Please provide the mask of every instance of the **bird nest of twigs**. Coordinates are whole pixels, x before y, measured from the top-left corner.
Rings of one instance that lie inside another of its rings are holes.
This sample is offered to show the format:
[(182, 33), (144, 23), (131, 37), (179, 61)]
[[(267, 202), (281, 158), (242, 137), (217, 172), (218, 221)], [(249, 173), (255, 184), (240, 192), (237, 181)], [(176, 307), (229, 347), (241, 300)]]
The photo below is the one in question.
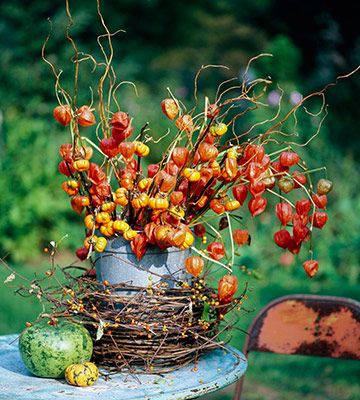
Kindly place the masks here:
[(63, 289), (64, 297), (56, 302), (57, 313), (53, 314), (59, 316), (67, 315), (79, 317), (92, 335), (94, 345), (93, 358), (96, 363), (111, 372), (128, 371), (132, 372), (159, 373), (174, 370), (192, 362), (196, 362), (202, 353), (224, 346), (224, 341), (220, 339), (221, 333), (229, 330), (233, 325), (223, 321), (223, 315), (240, 304), (245, 292), (231, 303), (224, 305), (218, 304), (216, 292), (201, 279), (195, 279), (190, 286), (184, 283), (175, 288), (169, 288), (166, 283), (155, 283), (145, 288), (131, 286), (127, 284), (111, 285), (98, 281), (87, 275), (71, 279), (75, 282), (70, 285), (71, 289)]

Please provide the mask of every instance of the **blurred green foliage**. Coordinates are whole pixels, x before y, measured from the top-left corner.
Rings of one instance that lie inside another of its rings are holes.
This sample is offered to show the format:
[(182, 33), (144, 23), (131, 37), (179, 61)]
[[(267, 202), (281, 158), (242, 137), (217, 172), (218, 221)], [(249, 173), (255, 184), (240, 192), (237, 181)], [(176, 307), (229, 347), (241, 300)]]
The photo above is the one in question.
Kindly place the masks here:
[[(159, 106), (168, 85), (186, 104), (191, 105), (194, 75), (203, 64), (219, 64), (228, 66), (229, 70), (208, 70), (199, 81), (199, 91), (213, 99), (220, 81), (241, 75), (248, 59), (262, 52), (272, 53), (274, 57), (258, 60), (250, 72), (254, 76), (269, 76), (284, 89), (283, 113), (290, 107), (291, 94), (298, 92), (305, 94), (320, 88), (360, 64), (360, 37), (357, 29), (355, 1), (334, 2), (289, 0), (228, 0), (171, 2), (164, 0), (103, 0), (103, 13), (111, 31), (121, 28), (127, 31), (114, 38), (115, 61), (114, 66), (118, 79), (136, 82), (140, 97), (135, 97), (132, 86), (124, 86), (119, 90), (121, 107), (135, 117), (134, 124), (136, 131), (149, 120), (153, 135), (158, 138), (166, 132), (167, 126)], [(53, 121), (52, 110), (56, 104), (53, 78), (48, 66), (41, 60), (41, 47), (49, 31), (48, 16), (52, 21), (52, 34), (47, 47), (46, 56), (62, 70), (62, 81), (67, 90), (72, 91), (73, 67), (70, 61), (72, 49), (64, 34), (67, 21), (63, 0), (17, 0), (10, 2), (0, 2), (0, 79), (0, 257), (6, 256), (10, 263), (36, 266), (44, 262), (40, 255), (46, 243), (68, 234), (69, 238), (62, 243), (63, 252), (72, 251), (81, 245), (81, 219), (71, 209), (67, 196), (60, 188), (62, 178), (57, 170), (59, 145), (69, 140), (67, 133)], [(329, 90), (327, 98), (329, 113), (320, 134), (307, 148), (298, 150), (309, 165), (316, 167), (327, 166), (326, 175), (336, 183), (329, 199), (329, 221), (322, 233), (316, 232), (314, 251), (322, 269), (315, 281), (306, 281), (301, 267), (306, 251), (286, 267), (279, 260), (284, 253), (271, 241), (279, 223), (267, 213), (254, 220), (245, 218), (252, 236), (251, 246), (242, 250), (238, 262), (266, 278), (258, 283), (237, 271), (243, 281), (249, 279), (255, 291), (251, 304), (257, 309), (276, 296), (298, 291), (358, 297), (360, 248), (360, 186), (357, 94), (360, 88), (360, 76), (354, 76)], [(97, 16), (94, 1), (70, 1), (75, 23), (71, 30), (80, 50), (101, 57), (95, 39), (103, 30)], [(25, 320), (34, 318), (38, 309), (26, 300), (15, 302), (9, 291), (3, 291), (1, 299), (3, 312), (0, 327), (2, 333), (20, 330)], [(347, 367), (342, 366), (322, 376), (323, 382), (336, 379), (334, 390), (341, 386), (339, 397), (322, 393), (327, 398), (355, 398), (342, 380)], [(88, 104), (91, 98), (89, 82), (97, 77), (100, 71), (92, 72), (92, 64), (82, 64), (79, 101)], [(301, 112), (297, 129), (304, 143), (315, 132), (319, 119)], [(254, 122), (273, 116), (277, 108), (270, 105), (267, 109), (258, 110), (251, 119), (247, 117), (238, 122), (237, 128), (244, 131)], [(248, 399), (297, 398), (293, 392), (289, 397), (279, 392), (262, 394), (261, 387), (258, 394), (248, 392)], [(317, 389), (311, 381), (305, 388), (300, 377), (294, 387), (310, 399), (326, 398), (306, 395)], [(261, 358), (249, 381), (256, 386), (255, 376), (263, 375)], [(281, 378), (268, 368), (266, 386)], [(44, 269), (21, 267), (25, 274), (43, 273)], [(149, 162), (155, 161), (160, 146), (153, 146)], [(306, 369), (306, 362), (294, 361), (294, 369)], [(309, 375), (316, 374), (323, 364), (314, 363)], [(325, 175), (324, 171), (314, 174), (314, 181)], [(246, 327), (252, 316), (244, 318), (242, 326)], [(274, 83), (272, 90), (279, 90)]]

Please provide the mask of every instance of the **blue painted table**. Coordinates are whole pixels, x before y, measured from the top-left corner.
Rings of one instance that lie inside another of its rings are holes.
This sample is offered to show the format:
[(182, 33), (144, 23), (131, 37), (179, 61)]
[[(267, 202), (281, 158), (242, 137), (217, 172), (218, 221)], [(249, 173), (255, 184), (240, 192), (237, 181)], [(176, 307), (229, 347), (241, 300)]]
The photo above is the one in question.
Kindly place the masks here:
[(17, 336), (0, 336), (0, 400), (50, 400), (54, 399), (89, 400), (178, 400), (192, 399), (219, 389), (228, 385), (239, 379), (245, 372), (247, 365), (246, 359), (240, 351), (229, 347), (227, 351), (218, 349), (201, 356), (197, 371), (193, 372), (193, 365), (186, 366), (176, 371), (160, 375), (140, 375), (134, 376), (124, 373), (112, 375), (110, 380), (106, 381), (101, 378), (92, 387), (80, 388), (68, 385), (64, 380), (38, 378), (30, 374), (22, 363), (18, 349)]

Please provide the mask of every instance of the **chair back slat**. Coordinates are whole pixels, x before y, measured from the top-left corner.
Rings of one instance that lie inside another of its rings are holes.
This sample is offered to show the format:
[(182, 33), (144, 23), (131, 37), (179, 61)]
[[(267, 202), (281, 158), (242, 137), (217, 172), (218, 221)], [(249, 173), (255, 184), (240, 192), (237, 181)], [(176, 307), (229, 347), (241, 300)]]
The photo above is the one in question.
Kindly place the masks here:
[(258, 314), (249, 330), (247, 351), (269, 352), (283, 354), (295, 354), (328, 357), (346, 359), (360, 359), (360, 303), (349, 299), (338, 297), (302, 295), (294, 295), (280, 298), (271, 303)]

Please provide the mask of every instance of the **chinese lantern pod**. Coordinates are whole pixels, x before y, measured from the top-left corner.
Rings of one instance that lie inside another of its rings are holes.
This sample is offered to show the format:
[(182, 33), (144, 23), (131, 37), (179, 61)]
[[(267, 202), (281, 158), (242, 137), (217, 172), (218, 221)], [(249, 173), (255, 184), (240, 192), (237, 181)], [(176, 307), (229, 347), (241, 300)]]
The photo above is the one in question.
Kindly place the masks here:
[(185, 265), (186, 271), (195, 277), (197, 277), (202, 273), (204, 266), (204, 261), (202, 257), (198, 256), (189, 256), (191, 257), (187, 257), (185, 261)]
[(233, 275), (226, 275), (220, 279), (218, 287), (218, 298), (221, 303), (225, 304), (231, 302), (233, 297), (236, 293), (238, 289), (238, 279)]

